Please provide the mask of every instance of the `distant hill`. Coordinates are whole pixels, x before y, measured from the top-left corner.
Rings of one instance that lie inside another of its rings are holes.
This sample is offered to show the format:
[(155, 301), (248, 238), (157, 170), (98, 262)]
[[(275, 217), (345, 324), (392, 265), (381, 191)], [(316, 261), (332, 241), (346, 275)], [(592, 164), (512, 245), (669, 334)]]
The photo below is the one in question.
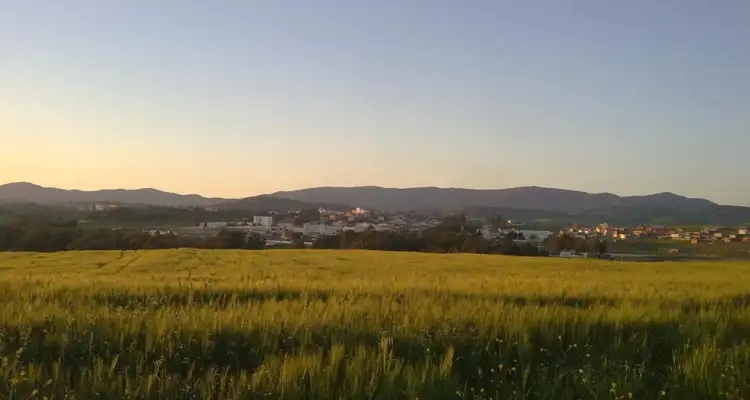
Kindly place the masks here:
[(539, 219), (557, 221), (564, 224), (575, 222), (584, 223), (609, 222), (615, 224), (663, 223), (668, 224), (718, 224), (729, 225), (750, 223), (750, 207), (723, 206), (704, 199), (689, 198), (671, 193), (662, 193), (640, 196), (620, 196), (609, 193), (594, 194), (578, 191), (538, 187), (522, 187), (506, 189), (488, 190), (431, 187), (399, 189), (369, 186), (365, 187), (323, 187), (273, 193), (274, 196), (309, 202), (324, 202), (343, 203), (366, 208), (394, 211), (427, 210), (444, 211), (459, 211), (478, 216), (491, 214), (527, 221)]
[(522, 187), (506, 189), (488, 190), (431, 187), (398, 189), (369, 186), (367, 187), (324, 187), (274, 193), (271, 195), (307, 202), (327, 202), (351, 204), (357, 206), (385, 210), (407, 210), (436, 209), (444, 211), (450, 211), (473, 207), (501, 207), (542, 210), (569, 213), (612, 207), (645, 206), (686, 207), (694, 208), (717, 205), (707, 200), (689, 198), (670, 193), (665, 193), (643, 196), (620, 196), (609, 193), (592, 194), (579, 191), (537, 187)]
[(294, 209), (324, 208), (334, 210), (350, 210), (351, 206), (326, 202), (308, 202), (268, 195), (262, 195), (240, 199), (210, 198), (194, 194), (182, 195), (149, 188), (129, 190), (123, 189), (100, 190), (94, 191), (70, 190), (44, 187), (30, 183), (20, 182), (0, 186), (0, 203), (34, 203), (44, 205), (106, 203), (175, 207), (188, 207), (192, 206), (207, 207), (214, 207), (229, 211), (238, 210), (259, 211), (285, 211)]
[(30, 202), (42, 204), (84, 203), (105, 202), (135, 204), (178, 207), (191, 206), (208, 206), (228, 201), (228, 199), (216, 198), (208, 198), (194, 194), (182, 195), (149, 188), (131, 190), (119, 189), (90, 191), (72, 190), (45, 187), (25, 182), (17, 182), (0, 186), (0, 202)]
[(567, 213), (534, 209), (520, 208), (498, 207), (467, 207), (458, 211), (469, 217), (482, 218), (497, 216), (502, 216), (504, 219), (522, 221), (543, 220), (570, 220), (573, 216)]
[(360, 207), (386, 211), (459, 211), (474, 215), (500, 215), (507, 218), (527, 221), (540, 220), (565, 224), (574, 222), (583, 223), (607, 222), (627, 225), (645, 223), (684, 224), (716, 224), (727, 225), (750, 224), (750, 207), (728, 206), (720, 205), (704, 199), (689, 198), (671, 193), (663, 193), (641, 196), (620, 196), (609, 193), (594, 194), (578, 191), (538, 187), (525, 187), (491, 190), (428, 187), (399, 189), (370, 186), (360, 187), (323, 187), (281, 192), (241, 199), (209, 198), (194, 194), (182, 195), (148, 188), (131, 190), (120, 189), (89, 191), (49, 188), (25, 182), (0, 185), (0, 203), (34, 203), (46, 205), (113, 203), (175, 207), (214, 207), (229, 211), (281, 211), (322, 207), (333, 210), (343, 210)]
[(347, 205), (319, 202), (308, 202), (291, 199), (270, 195), (260, 195), (241, 199), (228, 201), (213, 205), (220, 210), (243, 210), (266, 211), (273, 211), (284, 212), (290, 210), (315, 209), (321, 208), (337, 211), (345, 211), (353, 209)]

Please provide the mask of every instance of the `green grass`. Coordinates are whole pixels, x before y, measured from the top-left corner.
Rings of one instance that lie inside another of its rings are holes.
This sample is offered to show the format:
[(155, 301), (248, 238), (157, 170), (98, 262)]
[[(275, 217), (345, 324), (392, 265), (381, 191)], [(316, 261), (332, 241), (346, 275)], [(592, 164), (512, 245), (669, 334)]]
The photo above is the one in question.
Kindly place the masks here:
[(631, 263), (491, 256), (342, 251), (204, 251), (182, 250), (139, 252), (72, 252), (52, 254), (0, 253), (0, 398), (17, 399), (255, 399), (454, 399), (749, 399), (750, 387), (750, 263)]

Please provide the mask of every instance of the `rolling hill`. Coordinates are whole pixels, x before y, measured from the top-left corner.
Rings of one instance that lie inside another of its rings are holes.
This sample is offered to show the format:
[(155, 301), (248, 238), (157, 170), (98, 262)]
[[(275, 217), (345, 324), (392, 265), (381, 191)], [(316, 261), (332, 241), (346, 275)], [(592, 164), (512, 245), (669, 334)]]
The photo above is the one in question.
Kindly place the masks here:
[(241, 199), (226, 201), (213, 206), (220, 210), (244, 210), (267, 211), (277, 211), (282, 212), (290, 210), (315, 209), (322, 208), (330, 210), (343, 211), (352, 210), (351, 206), (339, 204), (320, 202), (308, 202), (291, 199), (270, 195), (261, 195)]
[(607, 222), (626, 225), (655, 223), (668, 224), (710, 224), (733, 225), (750, 223), (750, 207), (719, 205), (706, 199), (690, 198), (671, 193), (662, 193), (638, 196), (620, 196), (609, 193), (594, 194), (578, 191), (538, 187), (523, 187), (493, 190), (483, 190), (430, 187), (399, 189), (369, 186), (365, 187), (323, 187), (273, 193), (274, 196), (309, 202), (326, 202), (343, 203), (368, 208), (393, 211), (405, 211), (409, 210), (458, 211), (477, 216), (493, 214), (526, 221), (541, 219), (553, 221), (563, 224), (574, 223), (594, 223)]
[(322, 207), (334, 210), (349, 210), (350, 206), (340, 204), (321, 202), (307, 202), (270, 195), (262, 195), (239, 199), (211, 198), (194, 194), (182, 195), (149, 188), (132, 190), (118, 189), (90, 191), (72, 190), (44, 187), (30, 183), (20, 182), (0, 186), (0, 203), (33, 203), (43, 205), (81, 204), (98, 203), (109, 203), (151, 206), (182, 207), (214, 207), (224, 211), (250, 210), (259, 212), (270, 211), (285, 211), (295, 209), (305, 209)]
[(84, 203), (101, 202), (121, 203), (178, 207), (191, 206), (207, 206), (225, 202), (230, 200), (219, 198), (208, 198), (194, 194), (181, 195), (149, 188), (129, 190), (119, 189), (98, 190), (94, 191), (73, 190), (45, 187), (26, 182), (16, 182), (0, 186), (0, 202), (30, 202), (42, 204)]
[(616, 224), (662, 223), (667, 224), (716, 224), (727, 225), (750, 224), (750, 207), (720, 205), (704, 199), (690, 198), (671, 193), (662, 193), (640, 196), (620, 196), (609, 193), (592, 194), (580, 191), (538, 187), (525, 187), (491, 190), (428, 187), (399, 189), (372, 186), (356, 187), (322, 187), (282, 192), (239, 199), (213, 198), (192, 194), (184, 195), (147, 188), (132, 190), (119, 189), (88, 191), (42, 187), (31, 183), (20, 182), (0, 186), (0, 203), (32, 203), (47, 205), (105, 202), (170, 207), (214, 207), (223, 210), (281, 211), (321, 207), (334, 210), (346, 210), (355, 206), (384, 211), (427, 211), (446, 212), (461, 211), (473, 215), (501, 215), (508, 218), (530, 221), (539, 219), (564, 223), (596, 223), (605, 221)]
[(689, 198), (671, 193), (664, 193), (642, 196), (620, 196), (609, 193), (594, 194), (578, 191), (538, 187), (522, 187), (506, 189), (486, 190), (430, 187), (399, 189), (368, 186), (366, 187), (323, 187), (273, 193), (274, 196), (309, 202), (325, 202), (350, 204), (363, 207), (384, 210), (409, 210), (432, 209), (444, 211), (452, 211), (472, 207), (502, 207), (540, 210), (569, 213), (612, 207), (655, 206), (664, 207), (697, 208), (717, 205), (709, 200)]

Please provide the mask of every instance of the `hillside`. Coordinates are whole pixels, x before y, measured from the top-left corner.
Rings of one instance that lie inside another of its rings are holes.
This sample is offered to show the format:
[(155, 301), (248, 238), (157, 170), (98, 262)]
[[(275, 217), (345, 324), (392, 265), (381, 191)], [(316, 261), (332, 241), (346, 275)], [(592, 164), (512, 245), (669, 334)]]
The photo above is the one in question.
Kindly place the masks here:
[(350, 206), (332, 202), (302, 201), (277, 196), (267, 195), (256, 196), (239, 199), (211, 198), (193, 194), (184, 195), (162, 191), (150, 188), (129, 190), (121, 189), (99, 190), (95, 191), (69, 190), (46, 187), (24, 182), (18, 182), (0, 186), (0, 203), (34, 203), (42, 205), (54, 205), (79, 203), (87, 204), (96, 202), (171, 207), (210, 206), (225, 210), (250, 210), (259, 212), (274, 211), (285, 211), (293, 209), (324, 208), (335, 210), (349, 210)]
[(308, 202), (296, 200), (270, 195), (260, 195), (242, 199), (227, 201), (213, 205), (220, 210), (239, 210), (270, 211), (275, 211), (284, 212), (290, 210), (315, 209), (322, 208), (342, 211), (351, 210), (351, 206), (339, 204), (335, 204), (323, 202)]
[(583, 223), (599, 223), (605, 221), (617, 224), (663, 223), (668, 224), (715, 224), (730, 225), (750, 223), (750, 207), (720, 205), (704, 199), (690, 198), (671, 193), (662, 193), (639, 196), (620, 196), (609, 193), (594, 194), (578, 191), (537, 187), (526, 187), (492, 190), (483, 190), (431, 187), (399, 189), (368, 186), (364, 187), (323, 187), (273, 193), (274, 196), (309, 202), (330, 202), (350, 204), (367, 208), (396, 211), (417, 210), (460, 211), (479, 216), (492, 214), (528, 221), (539, 219), (552, 220), (565, 224), (574, 222)]
[(444, 211), (451, 211), (471, 207), (501, 207), (542, 210), (555, 212), (574, 213), (587, 210), (615, 207), (646, 206), (687, 207), (692, 208), (710, 206), (716, 204), (704, 199), (693, 199), (671, 193), (665, 193), (643, 196), (620, 196), (609, 193), (594, 194), (578, 191), (538, 187), (522, 187), (506, 189), (487, 190), (429, 187), (400, 189), (369, 186), (365, 187), (323, 187), (273, 193), (274, 196), (309, 202), (321, 202), (344, 203), (369, 208), (385, 210), (404, 210), (437, 209)]
[(94, 191), (73, 190), (45, 187), (25, 182), (16, 182), (0, 186), (0, 202), (30, 202), (43, 204), (83, 203), (105, 202), (180, 207), (189, 206), (206, 206), (224, 202), (229, 200), (220, 198), (208, 198), (194, 194), (185, 195), (167, 192), (149, 188), (129, 190), (119, 189), (98, 190)]
[(461, 211), (473, 215), (496, 215), (527, 221), (542, 220), (555, 223), (598, 223), (604, 221), (616, 224), (662, 223), (667, 224), (714, 224), (729, 225), (750, 224), (750, 207), (720, 205), (704, 199), (689, 198), (671, 193), (663, 193), (641, 196), (620, 196), (609, 193), (594, 194), (578, 191), (537, 187), (525, 187), (491, 190), (428, 187), (399, 189), (370, 186), (358, 187), (322, 187), (282, 192), (239, 199), (211, 198), (193, 194), (183, 195), (149, 188), (132, 190), (118, 189), (90, 191), (50, 188), (28, 183), (20, 182), (0, 186), (0, 203), (34, 203), (42, 205), (85, 204), (105, 202), (168, 207), (213, 207), (228, 211), (249, 210), (260, 212), (316, 208), (321, 207), (333, 210), (346, 210), (356, 206), (385, 211), (429, 211), (446, 212)]

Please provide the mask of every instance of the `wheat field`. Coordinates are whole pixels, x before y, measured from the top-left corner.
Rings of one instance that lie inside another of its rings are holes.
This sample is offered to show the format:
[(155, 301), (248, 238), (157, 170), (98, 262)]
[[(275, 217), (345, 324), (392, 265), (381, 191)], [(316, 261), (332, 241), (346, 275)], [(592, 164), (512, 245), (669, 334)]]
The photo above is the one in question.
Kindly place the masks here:
[(52, 254), (0, 253), (0, 399), (550, 399), (750, 399), (750, 263), (639, 263), (494, 256), (311, 250), (209, 251), (184, 249), (164, 251), (69, 252)]

